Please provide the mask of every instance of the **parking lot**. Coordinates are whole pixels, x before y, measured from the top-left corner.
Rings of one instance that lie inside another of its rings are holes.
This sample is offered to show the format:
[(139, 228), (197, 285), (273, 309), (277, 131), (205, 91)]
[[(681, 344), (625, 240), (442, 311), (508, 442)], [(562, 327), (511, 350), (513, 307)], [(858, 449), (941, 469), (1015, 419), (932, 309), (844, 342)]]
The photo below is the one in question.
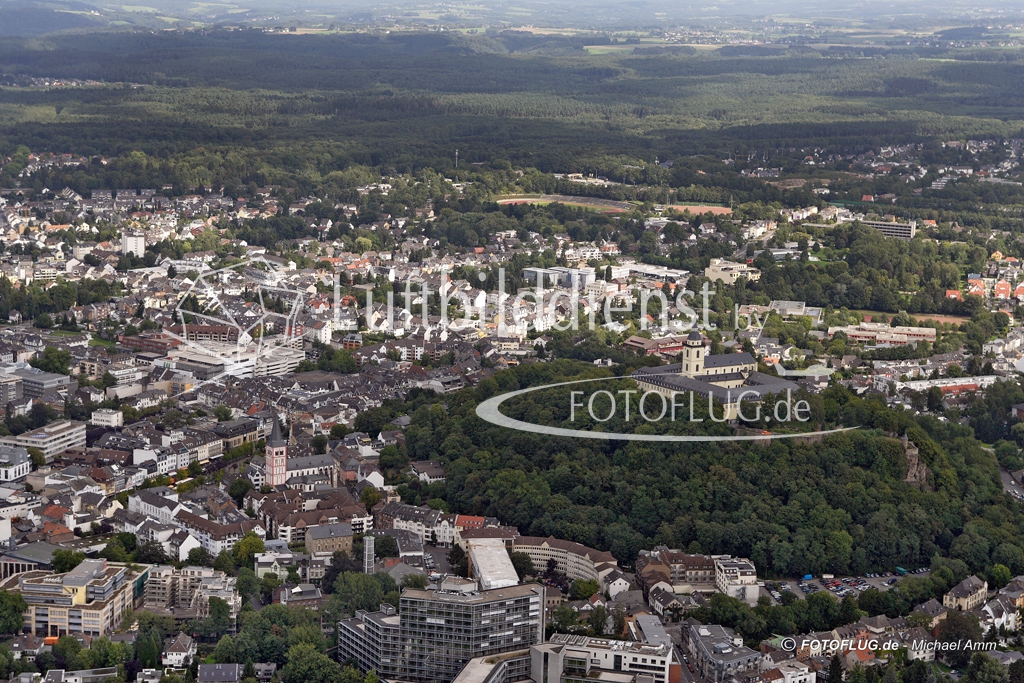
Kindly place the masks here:
[(427, 544), (424, 548), (424, 560), (425, 568), (428, 574), (451, 574), (450, 566), (447, 561), (448, 548), (438, 547)]
[[(848, 595), (856, 596), (870, 588), (876, 588), (881, 591), (887, 590), (898, 582), (901, 577), (892, 571), (883, 573), (871, 573), (857, 577), (838, 577), (777, 581), (766, 581), (762, 592), (781, 604), (783, 592), (790, 592), (799, 598), (821, 591), (829, 591), (839, 599)], [(929, 574), (929, 569), (922, 568), (908, 571), (907, 576), (923, 576)]]
[(1024, 501), (1024, 489), (1005, 468), (1000, 468), (1001, 479), (1004, 491), (1012, 496), (1017, 500)]

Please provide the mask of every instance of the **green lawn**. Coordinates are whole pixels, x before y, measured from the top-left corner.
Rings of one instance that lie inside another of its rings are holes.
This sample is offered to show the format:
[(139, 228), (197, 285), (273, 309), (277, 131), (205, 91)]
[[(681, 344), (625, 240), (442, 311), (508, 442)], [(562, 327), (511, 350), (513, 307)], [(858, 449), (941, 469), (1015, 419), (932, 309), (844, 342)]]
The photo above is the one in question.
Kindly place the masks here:
[(101, 346), (111, 349), (116, 348), (116, 343), (110, 340), (106, 340), (98, 337), (97, 336), (93, 336), (88, 345), (96, 347)]

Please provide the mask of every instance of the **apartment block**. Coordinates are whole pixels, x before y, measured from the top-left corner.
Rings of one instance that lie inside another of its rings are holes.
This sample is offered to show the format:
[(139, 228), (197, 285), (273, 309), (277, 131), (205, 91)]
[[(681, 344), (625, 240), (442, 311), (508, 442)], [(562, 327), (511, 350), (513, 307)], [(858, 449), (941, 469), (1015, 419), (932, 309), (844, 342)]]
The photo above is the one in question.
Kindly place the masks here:
[(266, 534), (262, 526), (252, 520), (228, 523), (219, 523), (199, 516), (185, 510), (179, 510), (176, 514), (173, 522), (197, 539), (205, 550), (214, 556), (225, 550), (232, 550), (235, 544), (249, 532), (253, 532), (261, 538), (265, 538)]
[(756, 605), (759, 594), (759, 588), (754, 564), (748, 559), (725, 557), (715, 558), (715, 582), (717, 590), (731, 597), (745, 601), (751, 606)]
[(16, 481), (27, 476), (31, 470), (31, 459), (26, 448), (0, 445), (0, 482), (5, 482)]
[(911, 240), (915, 237), (917, 224), (915, 220), (904, 223), (881, 221), (861, 220), (863, 225), (877, 229), (886, 237), (907, 240)]
[(701, 677), (716, 683), (735, 677), (740, 677), (747, 672), (758, 673), (763, 654), (744, 646), (741, 638), (730, 629), (717, 625), (697, 625), (691, 625), (685, 634), (691, 661)]
[(36, 635), (44, 637), (78, 633), (90, 636), (103, 636), (111, 633), (119, 627), (125, 611), (141, 607), (149, 566), (139, 570), (129, 570), (128, 566), (110, 564), (104, 559), (87, 559), (69, 572), (60, 575), (49, 571), (31, 571), (13, 576), (0, 585), (0, 589), (20, 593), (28, 605), (25, 615), (25, 628)]
[(225, 600), (231, 611), (232, 620), (236, 617), (241, 608), (241, 600), (236, 588), (236, 579), (228, 576), (223, 572), (204, 567), (187, 566), (180, 569), (167, 565), (157, 565), (151, 568), (145, 588), (145, 608), (158, 614), (172, 615), (177, 619), (203, 618), (208, 615), (210, 598), (215, 597)]

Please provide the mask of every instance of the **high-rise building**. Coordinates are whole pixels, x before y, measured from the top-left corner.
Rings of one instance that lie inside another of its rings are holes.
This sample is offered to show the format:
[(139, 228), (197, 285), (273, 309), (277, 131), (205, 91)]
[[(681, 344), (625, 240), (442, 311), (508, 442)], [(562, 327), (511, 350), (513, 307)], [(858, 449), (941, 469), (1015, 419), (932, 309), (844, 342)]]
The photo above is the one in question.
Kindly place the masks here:
[(287, 442), (282, 438), (279, 420), (275, 414), (271, 436), (266, 443), (265, 458), (266, 484), (272, 487), (284, 485), (287, 480)]
[(132, 254), (141, 259), (145, 254), (145, 247), (146, 245), (145, 234), (140, 232), (132, 232), (124, 231), (122, 235), (122, 255)]
[(437, 590), (406, 589), (402, 594), (399, 614), (395, 615), (393, 607), (382, 605), (381, 611), (373, 613), (358, 612), (355, 618), (339, 622), (339, 661), (353, 659), (365, 672), (374, 669), (381, 678), (447, 683), (453, 680), (471, 659), (522, 650), (542, 642), (544, 633), (544, 587), (539, 584), (525, 584), (481, 591), (475, 581), (453, 577), (444, 580)]
[(2, 401), (4, 406), (13, 401), (22, 398), (23, 392), (23, 381), (20, 376), (12, 374), (0, 374), (0, 401)]

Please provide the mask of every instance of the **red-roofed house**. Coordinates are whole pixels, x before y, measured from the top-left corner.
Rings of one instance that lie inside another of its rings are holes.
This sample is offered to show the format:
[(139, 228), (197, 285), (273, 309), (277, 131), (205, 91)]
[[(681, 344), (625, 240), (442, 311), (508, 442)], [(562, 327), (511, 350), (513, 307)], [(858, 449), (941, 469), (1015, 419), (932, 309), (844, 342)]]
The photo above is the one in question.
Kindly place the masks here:
[(461, 514), (456, 517), (455, 527), (460, 531), (471, 529), (479, 529), (484, 527), (486, 521), (484, 517), (480, 516), (461, 515)]
[(864, 666), (874, 658), (874, 652), (869, 647), (867, 642), (859, 641), (855, 647), (843, 653), (842, 658), (845, 665), (848, 669), (858, 664)]
[(1008, 299), (1011, 295), (1012, 289), (1010, 284), (1004, 280), (999, 280), (994, 287), (993, 294), (996, 299)]
[(53, 544), (57, 544), (73, 540), (75, 537), (73, 532), (62, 523), (54, 522), (46, 522), (43, 527), (43, 532), (46, 536), (46, 542)]

